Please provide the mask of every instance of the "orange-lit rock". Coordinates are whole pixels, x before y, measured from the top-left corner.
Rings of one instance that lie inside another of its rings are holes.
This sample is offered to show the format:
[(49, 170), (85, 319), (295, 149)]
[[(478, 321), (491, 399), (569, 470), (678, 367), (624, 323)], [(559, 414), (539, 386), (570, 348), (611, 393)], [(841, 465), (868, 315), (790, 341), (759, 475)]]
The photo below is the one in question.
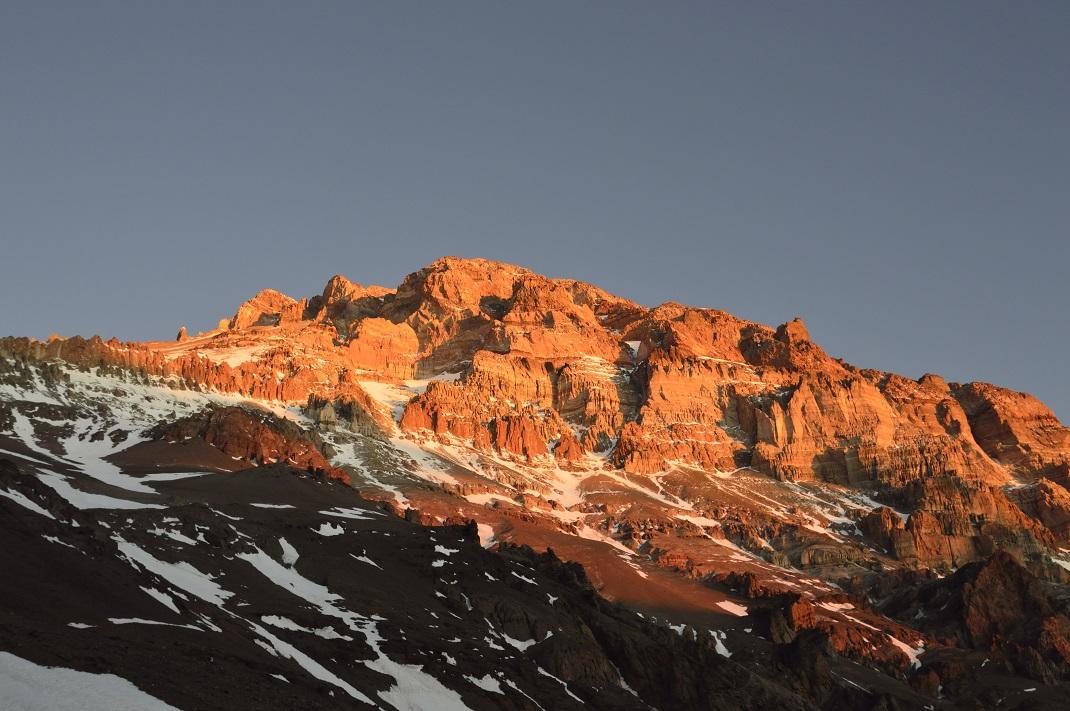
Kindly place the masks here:
[(281, 323), (299, 319), (303, 314), (304, 306), (292, 298), (271, 289), (264, 289), (254, 297), (241, 305), (229, 324), (229, 328), (233, 330), (248, 328), (254, 326), (275, 326)]
[[(332, 277), (319, 295), (301, 301), (268, 289), (241, 305), (223, 329), (171, 342), (128, 344), (98, 339), (5, 340), (2, 347), (43, 359), (58, 358), (89, 367), (104, 364), (169, 379), (175, 385), (305, 405), (318, 423), (379, 435), (400, 432), (422, 440), (466, 447), (522, 462), (558, 463), (570, 469), (612, 467), (633, 481), (651, 483), (683, 467), (720, 475), (748, 467), (785, 482), (811, 482), (883, 490), (913, 516), (905, 525), (897, 514), (879, 513), (862, 521), (864, 531), (900, 558), (926, 564), (961, 564), (1001, 545), (1028, 552), (1066, 538), (1070, 513), (1070, 432), (1034, 397), (983, 384), (950, 384), (934, 374), (913, 380), (890, 373), (856, 368), (823, 352), (800, 318), (772, 328), (719, 311), (668, 303), (650, 309), (575, 280), (546, 278), (515, 265), (447, 256), (407, 276), (395, 291)], [(402, 395), (388, 403), (375, 400), (392, 387)], [(795, 559), (814, 542), (794, 541)], [(1005, 495), (1000, 488), (1012, 483), (1023, 485)], [(815, 547), (806, 559), (829, 556)]]

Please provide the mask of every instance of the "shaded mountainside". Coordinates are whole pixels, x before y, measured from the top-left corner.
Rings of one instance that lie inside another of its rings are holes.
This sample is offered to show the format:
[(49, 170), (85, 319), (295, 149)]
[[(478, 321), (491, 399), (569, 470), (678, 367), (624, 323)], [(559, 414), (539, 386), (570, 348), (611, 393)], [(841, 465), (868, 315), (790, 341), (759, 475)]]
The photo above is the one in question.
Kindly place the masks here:
[(678, 703), (695, 708), (758, 708), (771, 702), (806, 709), (801, 700), (715, 652), (715, 639), (684, 637), (598, 599), (587, 585), (581, 568), (518, 548), (492, 554), (482, 549), (474, 526), (426, 528), (384, 513), (351, 491), (276, 466), (226, 475), (169, 479), (157, 485), (159, 504), (137, 509), (77, 509), (7, 461), (2, 461), (4, 540), (0, 556), (5, 573), (0, 638), (3, 649), (38, 664), (117, 674), (177, 708), (353, 708), (389, 704), (399, 708), (528, 708), (574, 708), (586, 703), (603, 708), (637, 709)]
[[(983, 383), (960, 384), (861, 369), (825, 354), (798, 318), (773, 329), (718, 311), (669, 303), (650, 309), (581, 282), (547, 278), (505, 263), (446, 258), (408, 276), (396, 289), (365, 287), (334, 276), (319, 296), (298, 300), (268, 289), (212, 331), (149, 344), (74, 338), (0, 340), (0, 503), (10, 515), (4, 554), (26, 581), (2, 588), (13, 603), (0, 630), (0, 648), (34, 663), (116, 674), (179, 709), (277, 703), (294, 708), (360, 707), (446, 708), (444, 698), (470, 708), (746, 708), (778, 703), (790, 708), (1060, 707), (1069, 702), (1070, 432), (1036, 398)], [(98, 568), (119, 584), (109, 591), (75, 585)], [(216, 659), (218, 680), (196, 670)]]

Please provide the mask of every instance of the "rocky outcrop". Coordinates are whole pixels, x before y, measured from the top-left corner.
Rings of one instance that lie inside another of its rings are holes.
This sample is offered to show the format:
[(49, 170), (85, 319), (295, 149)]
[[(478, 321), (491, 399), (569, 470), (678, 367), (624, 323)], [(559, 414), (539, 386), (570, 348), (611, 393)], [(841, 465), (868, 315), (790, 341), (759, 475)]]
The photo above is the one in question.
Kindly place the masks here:
[(346, 472), (330, 464), (322, 449), (324, 444), (311, 441), (308, 434), (291, 422), (277, 418), (272, 415), (239, 407), (228, 407), (203, 412), (198, 415), (159, 425), (150, 432), (152, 439), (179, 443), (196, 437), (204, 440), (235, 460), (254, 466), (265, 464), (283, 463), (348, 483), (350, 478)]
[[(789, 645), (816, 632), (837, 654), (879, 665), (889, 670), (901, 673), (911, 670), (914, 660), (894, 640), (911, 649), (924, 645), (925, 638), (909, 628), (855, 607), (846, 596), (836, 595), (817, 601), (795, 594), (785, 594), (774, 599), (774, 604), (767, 609), (766, 623), (771, 640), (780, 644)], [(832, 610), (851, 610), (850, 614), (844, 615)]]
[(584, 451), (582, 446), (571, 432), (565, 432), (554, 446), (553, 451), (554, 456), (557, 461), (559, 466), (566, 466), (579, 460), (584, 456)]
[(912, 511), (907, 521), (887, 506), (875, 509), (861, 519), (860, 528), (872, 539), (898, 559), (920, 566), (957, 567), (965, 563), (987, 557), (997, 550), (1008, 550), (1023, 558), (1040, 556), (1055, 543), (1055, 535), (1043, 522), (1030, 517), (1011, 501), (1001, 489), (973, 480), (945, 476), (917, 480), (898, 490), (895, 496), (903, 508)]
[(1063, 486), (1046, 478), (1041, 478), (1036, 483), (1011, 488), (1007, 493), (1007, 497), (1019, 506), (1026, 515), (1041, 522), (1062, 543), (1070, 542), (1070, 492)]
[[(321, 394), (333, 397), (358, 396), (362, 393), (355, 371), (341, 363), (334, 367), (325, 367), (325, 359), (319, 355), (331, 347), (332, 335), (319, 324), (307, 324), (297, 334), (274, 347), (254, 346), (242, 334), (220, 333), (210, 342), (220, 350), (202, 350), (195, 346), (187, 350), (165, 350), (154, 344), (122, 343), (114, 339), (106, 341), (96, 336), (88, 339), (77, 337), (54, 339), (47, 343), (27, 338), (0, 338), (0, 353), (35, 362), (64, 361), (86, 371), (99, 368), (127, 372), (139, 378), (156, 377), (170, 387), (237, 394), (260, 400), (291, 402), (304, 402), (310, 394)], [(251, 348), (261, 350), (259, 357), (245, 359), (232, 365), (223, 355)], [(220, 340), (234, 344), (233, 348), (221, 345)]]
[(796, 385), (760, 404), (755, 415), (757, 444), (754, 451), (755, 466), (778, 477), (793, 480), (818, 479), (840, 484), (876, 483), (885, 486), (896, 486), (925, 477), (957, 474), (996, 483), (1006, 481), (1006, 473), (993, 463), (972, 438), (965, 413), (947, 391), (947, 386), (928, 376), (916, 382), (895, 375), (862, 371), (837, 378), (820, 371), (801, 374)]
[(1049, 409), (1033, 396), (984, 383), (969, 383), (953, 388), (952, 392), (963, 408), (974, 436), (989, 456), (1015, 473), (1025, 476), (1041, 476), (1065, 480), (1070, 470), (1070, 430), (1063, 426)]
[(400, 378), (410, 378), (415, 376), (419, 347), (419, 342), (411, 326), (405, 323), (395, 324), (383, 318), (369, 317), (347, 325), (348, 341), (345, 354), (346, 361), (357, 369), (384, 374), (389, 377)]
[(902, 587), (879, 607), (882, 612), (902, 620), (908, 620), (931, 634), (958, 646), (998, 653), (1022, 673), (1041, 679), (1065, 678), (1070, 671), (1070, 623), (1065, 602), (1054, 598), (1043, 584), (1008, 552), (998, 551), (985, 560), (967, 564), (951, 576), (916, 587)]
[(276, 326), (282, 323), (298, 320), (303, 316), (305, 303), (297, 301), (290, 297), (270, 289), (264, 289), (254, 297), (240, 306), (228, 326), (232, 330), (244, 329), (256, 326)]

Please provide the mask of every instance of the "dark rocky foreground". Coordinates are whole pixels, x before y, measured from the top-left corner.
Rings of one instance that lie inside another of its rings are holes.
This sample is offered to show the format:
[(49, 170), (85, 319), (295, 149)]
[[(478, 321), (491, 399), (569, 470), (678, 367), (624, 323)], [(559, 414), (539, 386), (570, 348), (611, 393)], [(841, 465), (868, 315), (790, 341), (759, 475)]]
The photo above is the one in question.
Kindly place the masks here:
[[(119, 675), (160, 700), (182, 709), (359, 708), (372, 705), (403, 708), (648, 708), (811, 708), (806, 698), (717, 653), (715, 638), (683, 636), (602, 601), (589, 587), (581, 567), (516, 547), (493, 553), (482, 549), (474, 526), (422, 527), (371, 506), (350, 489), (278, 465), (228, 474), (210, 474), (159, 484), (161, 509), (75, 509), (9, 460), (0, 461), (2, 486), (39, 506), (47, 515), (2, 497), (0, 648), (37, 664)], [(849, 705), (864, 702), (867, 695), (842, 689), (838, 700)]]
[[(155, 483), (158, 509), (76, 509), (32, 475), (34, 466), (0, 461), (0, 486), (23, 501), (0, 496), (3, 542), (0, 546), (0, 649), (37, 664), (115, 674), (162, 701), (180, 709), (441, 708), (692, 708), (696, 709), (915, 708), (934, 704), (903, 682), (841, 658), (820, 630), (787, 633), (779, 644), (756, 635), (731, 637), (732, 657), (721, 655), (716, 631), (680, 634), (599, 599), (579, 566), (513, 546), (493, 553), (482, 548), (475, 526), (423, 527), (369, 504), (346, 486), (277, 464), (228, 474), (212, 473)], [(1024, 692), (1002, 690), (1004, 707), (1060, 707), (1058, 689)], [(992, 667), (993, 678), (1014, 682), (1009, 671)], [(964, 706), (980, 708), (990, 701), (982, 695)]]

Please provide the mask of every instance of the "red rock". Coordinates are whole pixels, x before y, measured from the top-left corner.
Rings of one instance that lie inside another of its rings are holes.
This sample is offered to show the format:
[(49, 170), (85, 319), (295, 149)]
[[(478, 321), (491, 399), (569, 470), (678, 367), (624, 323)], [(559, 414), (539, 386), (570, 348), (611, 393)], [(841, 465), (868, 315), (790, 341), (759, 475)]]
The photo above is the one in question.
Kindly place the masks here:
[[(798, 318), (773, 329), (720, 311), (669, 303), (649, 309), (582, 282), (544, 277), (517, 266), (448, 256), (406, 277), (396, 290), (363, 286), (336, 275), (313, 299), (299, 301), (268, 289), (240, 306), (227, 329), (176, 342), (125, 344), (98, 339), (4, 340), (0, 347), (38, 359), (63, 359), (83, 367), (124, 367), (192, 387), (308, 406), (320, 423), (382, 433), (393, 429), (392, 414), (371, 398), (359, 383), (439, 377), (406, 404), (398, 425), (405, 432), (525, 461), (550, 456), (572, 467), (586, 466), (583, 454), (595, 452), (641, 487), (674, 466), (724, 473), (748, 466), (778, 479), (879, 488), (915, 514), (905, 527), (889, 511), (864, 518), (863, 531), (894, 555), (909, 563), (959, 565), (1003, 546), (1030, 556), (1068, 535), (1070, 516), (1070, 433), (1036, 398), (983, 384), (952, 385), (932, 374), (915, 381), (889, 373), (855, 368), (824, 353)], [(792, 541), (794, 559), (809, 547), (808, 559), (838, 556), (779, 528), (776, 534)], [(1035, 484), (1006, 496), (1000, 489), (1014, 477)]]
[(349, 483), (349, 475), (330, 464), (324, 455), (299, 428), (292, 424), (264, 413), (256, 413), (240, 407), (226, 407), (158, 426), (151, 434), (155, 440), (181, 441), (198, 436), (230, 457), (255, 465), (279, 463), (322, 473), (331, 478)]
[(567, 432), (562, 435), (560, 440), (554, 448), (553, 452), (555, 457), (559, 463), (565, 463), (574, 462), (582, 458), (585, 454), (582, 446), (571, 432)]
[(968, 418), (971, 431), (989, 456), (1013, 471), (1028, 476), (1066, 477), (1070, 461), (1070, 430), (1062, 425), (1051, 411), (1033, 396), (983, 383), (969, 383), (952, 389), (954, 396), (962, 405)]
[(294, 320), (300, 317), (298, 302), (290, 297), (270, 289), (265, 289), (252, 298), (241, 305), (235, 315), (230, 321), (229, 328), (233, 330), (248, 328), (254, 326), (271, 326), (278, 325), (284, 321)]

